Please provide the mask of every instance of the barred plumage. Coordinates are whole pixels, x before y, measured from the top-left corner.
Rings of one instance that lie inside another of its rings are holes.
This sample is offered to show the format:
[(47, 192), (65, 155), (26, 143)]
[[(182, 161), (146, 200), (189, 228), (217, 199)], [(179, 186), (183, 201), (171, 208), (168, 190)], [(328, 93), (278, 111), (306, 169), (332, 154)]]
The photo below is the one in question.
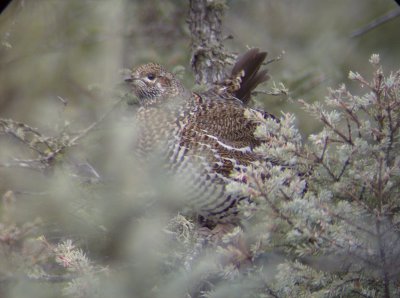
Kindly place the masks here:
[(154, 152), (164, 157), (166, 167), (184, 186), (183, 192), (188, 198), (190, 209), (209, 221), (217, 223), (235, 221), (236, 208), (237, 202), (247, 198), (239, 193), (229, 193), (225, 186), (233, 179), (229, 176), (234, 168), (245, 168), (252, 162), (261, 158), (252, 150), (261, 143), (253, 135), (258, 124), (244, 116), (245, 112), (250, 110), (256, 113), (260, 113), (260, 117), (274, 117), (263, 111), (253, 110), (245, 105), (249, 99), (251, 92), (258, 84), (267, 80), (266, 70), (258, 71), (267, 54), (256, 49), (251, 49), (238, 59), (227, 79), (206, 92), (200, 94), (189, 92), (174, 75), (157, 64), (151, 63), (143, 65), (134, 70), (128, 79), (141, 105), (138, 111), (139, 135), (137, 150), (145, 158)]

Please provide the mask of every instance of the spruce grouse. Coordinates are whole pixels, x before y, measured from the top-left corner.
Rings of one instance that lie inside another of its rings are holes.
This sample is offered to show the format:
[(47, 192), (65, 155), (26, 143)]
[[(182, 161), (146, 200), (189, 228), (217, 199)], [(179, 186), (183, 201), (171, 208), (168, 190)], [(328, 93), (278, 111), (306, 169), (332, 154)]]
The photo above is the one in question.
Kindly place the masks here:
[(149, 160), (155, 152), (162, 157), (166, 170), (181, 183), (183, 195), (187, 198), (189, 209), (207, 222), (216, 223), (230, 223), (237, 219), (237, 202), (248, 198), (241, 193), (229, 192), (226, 185), (233, 180), (230, 174), (235, 167), (245, 172), (248, 165), (261, 158), (252, 150), (261, 143), (253, 135), (258, 124), (246, 117), (246, 111), (258, 112), (261, 117), (274, 117), (266, 112), (253, 109), (246, 106), (252, 92), (258, 84), (268, 79), (267, 71), (260, 68), (267, 54), (254, 47), (238, 58), (230, 74), (225, 80), (206, 92), (196, 93), (187, 90), (178, 79), (159, 64), (150, 63), (137, 67), (125, 80), (130, 83), (140, 103), (137, 118), (139, 126), (139, 136), (136, 146), (142, 160)]

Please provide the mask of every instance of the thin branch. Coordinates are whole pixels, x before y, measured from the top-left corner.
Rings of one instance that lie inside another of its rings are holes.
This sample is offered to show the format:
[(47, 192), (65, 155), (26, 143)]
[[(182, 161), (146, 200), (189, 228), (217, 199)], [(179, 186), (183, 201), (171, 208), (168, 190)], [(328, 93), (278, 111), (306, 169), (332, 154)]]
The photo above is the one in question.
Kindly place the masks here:
[(321, 114), (320, 120), (327, 126), (332, 129), (332, 131), (336, 133), (339, 136), (346, 142), (353, 146), (354, 146), (354, 144), (351, 139), (351, 136), (347, 137), (340, 131), (331, 124), (325, 116), (326, 115)]
[[(388, 118), (389, 134), (389, 143), (386, 149), (385, 158), (388, 167), (389, 165), (390, 167), (391, 159), (390, 154), (392, 150), (395, 136), (396, 131), (395, 130), (394, 125), (393, 127), (392, 110), (390, 104), (391, 103), (388, 103), (386, 106), (386, 110)], [(387, 95), (385, 91), (385, 102), (388, 102), (386, 99)]]
[(270, 206), (274, 212), (284, 220), (292, 227), (294, 227), (294, 223), (288, 217), (282, 213), (276, 205), (270, 200), (268, 195), (265, 190), (265, 186), (264, 188), (260, 183), (259, 179), (253, 175), (252, 176), (254, 177), (252, 177), (256, 185), (257, 189), (257, 190), (260, 194)]
[(84, 137), (92, 130), (107, 118), (118, 106), (123, 100), (122, 98), (115, 103), (113, 105), (110, 110), (109, 110), (102, 115), (98, 120), (94, 122), (85, 129), (81, 131), (78, 135), (71, 139), (70, 144), (70, 145), (74, 145), (76, 142)]
[(343, 166), (337, 178), (339, 181), (340, 179), (343, 175), (344, 174), (346, 169), (350, 164), (350, 157), (348, 157)]
[(317, 158), (318, 163), (324, 168), (334, 181), (339, 181), (338, 177), (335, 176), (335, 175), (326, 163), (318, 159), (318, 157), (313, 151), (313, 155)]
[[(2, 119), (0, 117), (0, 129), (6, 134), (14, 137), (30, 148), (38, 153), (39, 157), (35, 159), (15, 159), (11, 162), (0, 163), (0, 167), (17, 167), (36, 169), (41, 171), (49, 167), (58, 155), (66, 149), (74, 145), (107, 118), (124, 99), (120, 99), (106, 112), (99, 119), (77, 134), (77, 135), (70, 139), (65, 140), (63, 136), (49, 138), (44, 136), (34, 129), (22, 123), (16, 122), (12, 120)], [(25, 134), (27, 132), (33, 134), (35, 139), (31, 141), (17, 133), (17, 130), (22, 128)], [(43, 144), (47, 147), (46, 150), (41, 150), (32, 145), (32, 141), (35, 144)]]
[(390, 11), (384, 15), (377, 18), (368, 24), (352, 32), (350, 38), (355, 38), (365, 34), (370, 31), (391, 20), (399, 16), (400, 14), (400, 9), (398, 8), (397, 8)]
[(381, 266), (384, 289), (384, 296), (385, 298), (389, 298), (391, 297), (390, 292), (390, 283), (389, 274), (386, 269), (387, 269), (387, 261), (385, 249), (382, 242), (383, 242), (381, 233), (380, 229), (380, 225), (381, 223), (379, 218), (377, 218), (376, 223), (376, 229), (377, 231), (379, 251), (380, 259), (382, 266)]
[[(335, 285), (334, 289), (340, 289), (345, 285), (349, 283), (352, 283), (357, 282), (361, 279), (357, 278), (350, 278), (352, 279), (344, 280), (343, 282), (336, 285)], [(362, 297), (369, 298), (373, 298), (373, 297), (362, 293), (357, 291), (353, 289), (352, 291), (357, 294), (361, 296)]]

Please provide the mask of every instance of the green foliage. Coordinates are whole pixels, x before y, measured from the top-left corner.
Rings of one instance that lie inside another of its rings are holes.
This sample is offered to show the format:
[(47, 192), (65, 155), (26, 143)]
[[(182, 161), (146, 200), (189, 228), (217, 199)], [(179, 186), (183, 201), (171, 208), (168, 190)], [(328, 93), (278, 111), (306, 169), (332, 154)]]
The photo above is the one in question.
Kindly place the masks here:
[[(267, 66), (276, 81), (284, 81), (286, 86), (273, 83), (272, 90), (260, 93), (308, 98), (300, 106), (289, 100), (286, 106), (270, 97), (264, 104), (270, 112), (297, 110), (295, 114), (283, 114), (279, 125), (257, 113), (247, 115), (259, 121), (258, 137), (270, 142), (257, 149), (266, 162), (255, 164), (246, 171), (231, 174), (248, 183), (232, 183), (231, 188), (238, 188), (253, 199), (241, 205), (242, 225), (218, 233), (200, 227), (194, 219), (180, 215), (174, 199), (180, 192), (157, 172), (157, 160), (145, 172), (137, 168), (131, 149), (136, 129), (132, 117), (135, 101), (131, 98), (132, 107), (109, 104), (115, 96), (102, 92), (119, 83), (118, 69), (154, 60), (167, 65), (187, 64), (189, 35), (186, 25), (186, 1), (72, 1), (15, 1), (1, 16), (0, 94), (1, 116), (0, 120), (0, 297), (239, 297), (399, 297), (399, 173), (399, 91), (400, 71), (384, 74), (377, 54), (369, 60), (375, 70), (370, 80), (356, 72), (349, 72), (350, 84), (330, 91), (325, 102), (308, 103), (322, 98), (327, 84), (335, 84), (349, 65), (364, 73), (369, 64), (364, 62), (365, 53), (377, 50), (383, 54), (386, 67), (398, 62), (397, 19), (359, 38), (347, 38), (352, 31), (395, 6), (393, 1), (293, 1), (230, 1), (225, 21), (226, 34), (234, 34), (234, 39), (225, 42), (242, 53), (244, 44), (265, 48), (272, 58), (284, 50), (288, 53), (281, 62)], [(187, 70), (183, 76), (185, 83), (194, 82)], [(304, 140), (297, 127), (304, 133), (319, 131)], [(317, 11), (317, 17), (310, 18), (310, 11)], [(224, 1), (213, 1), (221, 8)]]
[[(302, 146), (299, 133), (294, 127), (294, 118), (289, 115), (283, 115), (280, 125), (260, 118), (259, 137), (271, 139), (269, 143), (259, 149), (269, 162), (254, 166), (250, 172), (245, 173), (248, 177), (248, 188), (240, 187), (255, 199), (256, 206), (242, 206), (247, 213), (254, 213), (250, 221), (255, 221), (259, 227), (254, 233), (262, 244), (257, 246), (256, 254), (277, 249), (285, 253), (285, 262), (277, 267), (278, 272), (273, 283), (275, 291), (284, 297), (314, 297), (359, 295), (363, 297), (396, 297), (399, 293), (399, 216), (399, 181), (400, 77), (400, 71), (385, 76), (379, 62), (379, 55), (372, 55), (370, 62), (374, 68), (373, 78), (369, 81), (357, 73), (350, 72), (349, 77), (367, 91), (362, 95), (354, 95), (343, 85), (335, 90), (330, 90), (325, 102), (311, 104), (301, 101), (305, 109), (323, 124), (322, 131), (309, 137), (309, 142)], [(262, 172), (270, 175), (269, 179), (263, 179)]]
[[(300, 103), (324, 128), (304, 142), (296, 126), (296, 118), (290, 114), (283, 114), (279, 122), (263, 118), (259, 112), (249, 112), (247, 116), (258, 122), (257, 137), (267, 141), (256, 150), (266, 158), (264, 162), (255, 163), (245, 171), (233, 172), (233, 176), (247, 183), (231, 183), (230, 189), (239, 189), (253, 200), (241, 203), (242, 226), (219, 231), (209, 231), (190, 219), (176, 213), (176, 209), (165, 208), (154, 200), (160, 194), (145, 193), (157, 191), (157, 177), (152, 172), (150, 189), (143, 186), (140, 177), (146, 180), (143, 172), (127, 177), (120, 160), (120, 148), (109, 162), (123, 173), (112, 172), (117, 182), (105, 182), (89, 164), (75, 165), (58, 154), (68, 151), (85, 137), (90, 138), (106, 116), (73, 137), (67, 133), (48, 139), (31, 127), (11, 120), (1, 120), (2, 135), (18, 139), (39, 156), (31, 161), (19, 159), (16, 163), (2, 166), (30, 168), (36, 170), (55, 169), (42, 193), (39, 206), (25, 201), (11, 191), (4, 193), (1, 208), (0, 239), (2, 294), (21, 298), (21, 292), (38, 282), (52, 286), (31, 295), (39, 297), (52, 291), (71, 297), (107, 297), (112, 294), (121, 297), (135, 295), (143, 297), (395, 297), (399, 295), (399, 188), (400, 70), (385, 76), (376, 54), (369, 59), (375, 71), (370, 81), (358, 73), (350, 72), (349, 78), (359, 85), (363, 93), (358, 96), (343, 85), (335, 90), (331, 90), (323, 103)], [(131, 187), (125, 186), (121, 178), (139, 180)], [(95, 179), (84, 179), (82, 166)], [(135, 161), (123, 161), (131, 172)], [(164, 186), (158, 190), (168, 197)], [(24, 209), (33, 207), (28, 216)], [(117, 125), (123, 139), (125, 134)], [(59, 157), (51, 162), (49, 156)]]

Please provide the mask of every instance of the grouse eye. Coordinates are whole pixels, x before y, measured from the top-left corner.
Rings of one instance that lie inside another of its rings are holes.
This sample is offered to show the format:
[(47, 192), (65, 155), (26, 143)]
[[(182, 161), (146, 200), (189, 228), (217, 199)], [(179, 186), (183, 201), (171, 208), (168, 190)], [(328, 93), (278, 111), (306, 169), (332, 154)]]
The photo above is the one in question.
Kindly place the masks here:
[(147, 76), (148, 79), (151, 80), (151, 81), (155, 79), (155, 74), (151, 73), (150, 72)]

